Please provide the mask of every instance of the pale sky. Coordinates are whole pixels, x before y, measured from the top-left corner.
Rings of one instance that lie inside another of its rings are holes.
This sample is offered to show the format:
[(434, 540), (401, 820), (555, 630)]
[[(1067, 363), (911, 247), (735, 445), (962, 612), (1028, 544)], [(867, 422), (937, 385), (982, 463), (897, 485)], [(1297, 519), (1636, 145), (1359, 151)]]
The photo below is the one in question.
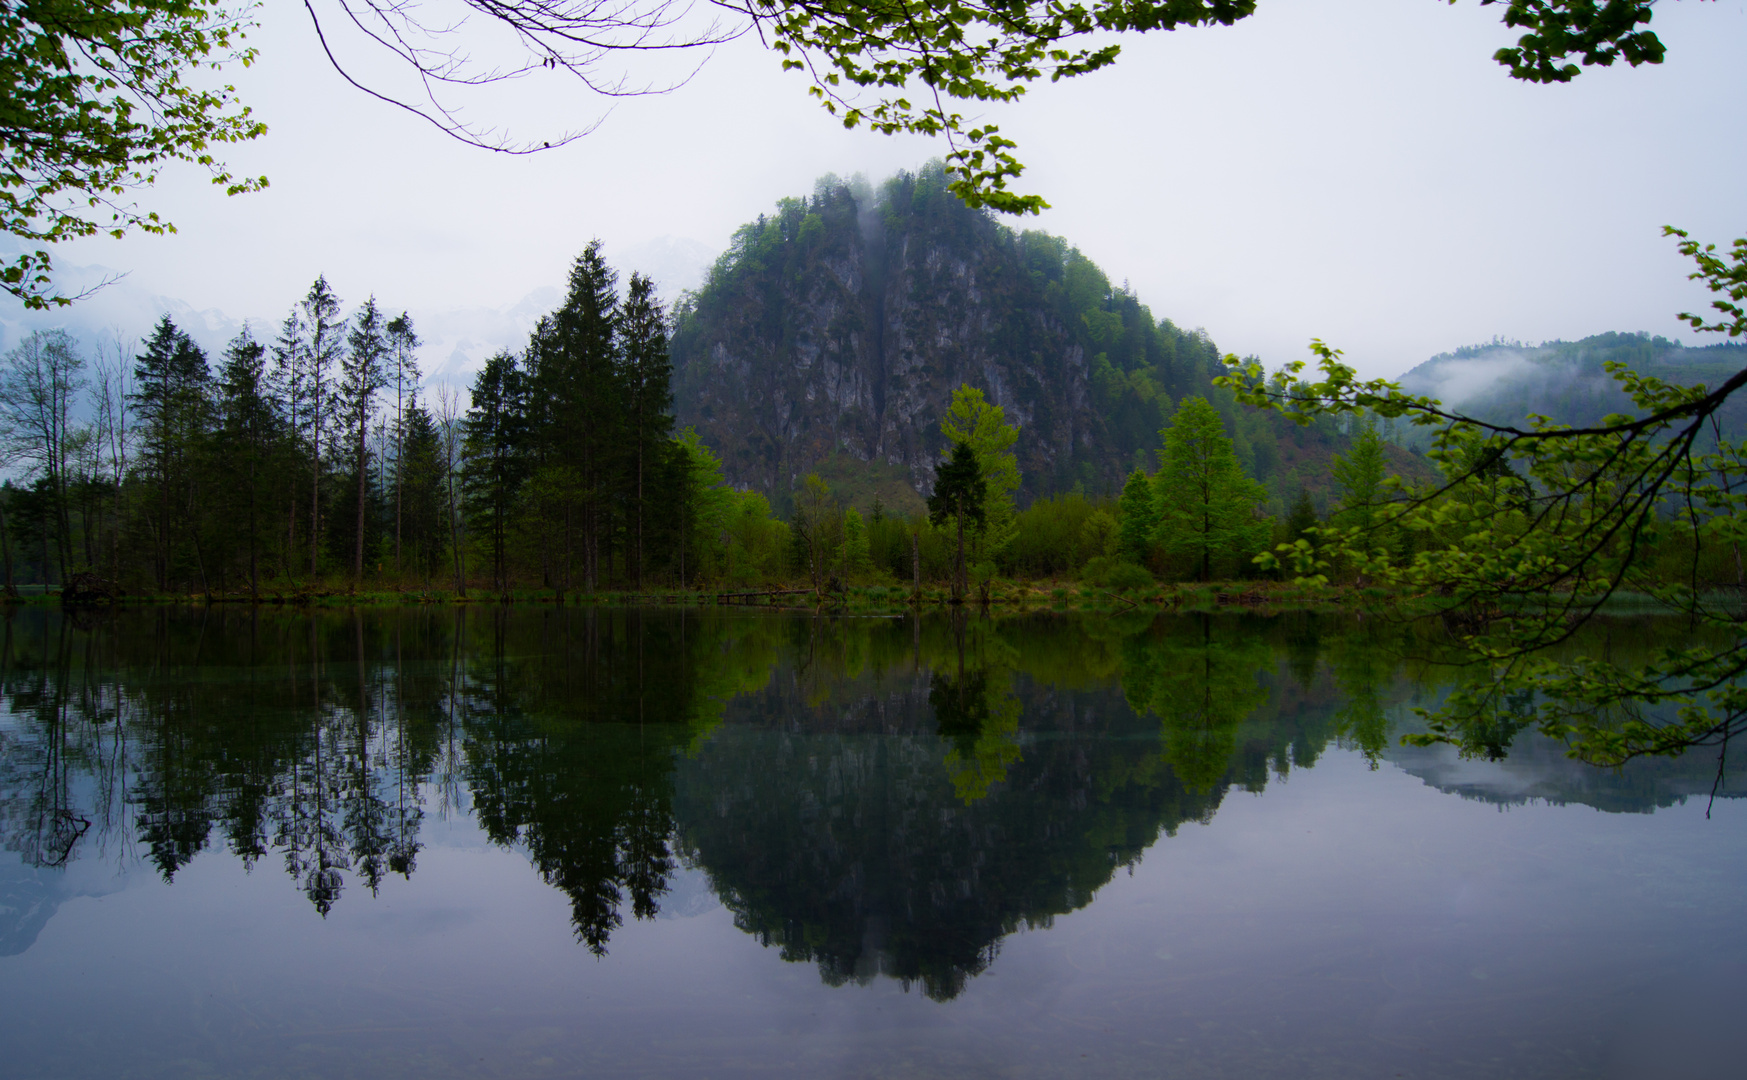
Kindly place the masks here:
[[(1020, 142), (1025, 186), (1054, 204), (1042, 217), (1014, 223), (1063, 235), (1166, 318), (1208, 331), (1223, 349), (1278, 363), (1303, 357), (1312, 336), (1343, 348), (1364, 374), (1395, 375), (1438, 352), (1500, 335), (1530, 342), (1618, 329), (1682, 335), (1674, 313), (1706, 304), (1660, 225), (1675, 223), (1721, 245), (1747, 230), (1747, 143), (1738, 133), (1747, 90), (1747, 1), (1661, 3), (1653, 26), (1670, 50), (1664, 66), (1587, 71), (1567, 87), (1513, 83), (1489, 57), (1515, 36), (1500, 24), (1501, 8), (1420, 0), (1268, 0), (1238, 27), (1126, 38), (1115, 69), (1035, 91), (1025, 103), (986, 114)], [(69, 321), (143, 334), (158, 307), (200, 312), (210, 334), (250, 317), (265, 336), (320, 272), (350, 306), (372, 292), (386, 308), (411, 310), (430, 339), (425, 368), (459, 380), (488, 347), (519, 344), (530, 317), (554, 302), (569, 262), (592, 236), (604, 241), (609, 262), (673, 275), (685, 252), (719, 252), (734, 228), (828, 173), (880, 178), (944, 152), (928, 140), (845, 131), (805, 95), (805, 81), (748, 38), (720, 49), (691, 83), (666, 96), (618, 101), (596, 131), (570, 146), (526, 158), (466, 148), (404, 113), (360, 95), (325, 66), (300, 5), (274, 0), (254, 38), (262, 61), (233, 78), (271, 133), (227, 155), (236, 172), (270, 176), (267, 193), (226, 199), (195, 170), (175, 171), (139, 200), (177, 223), (177, 236), (82, 241), (56, 249), (63, 266), (103, 266), (128, 276)], [(513, 92), (474, 103), (474, 115), (535, 138), (598, 118), (604, 103), (544, 72)]]

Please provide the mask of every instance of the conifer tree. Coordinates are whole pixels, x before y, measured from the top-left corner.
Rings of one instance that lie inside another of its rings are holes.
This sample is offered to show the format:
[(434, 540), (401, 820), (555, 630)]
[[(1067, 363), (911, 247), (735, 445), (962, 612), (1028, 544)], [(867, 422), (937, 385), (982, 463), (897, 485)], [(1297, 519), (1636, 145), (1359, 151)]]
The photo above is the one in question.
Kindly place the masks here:
[(1010, 543), (1017, 531), (1017, 512), (1013, 498), (1022, 480), (1012, 447), (1019, 436), (1016, 428), (1006, 423), (1003, 407), (990, 404), (980, 389), (962, 384), (955, 392), (940, 427), (949, 443), (965, 442), (974, 451), (985, 490), (980, 522), (973, 537), (974, 552), (979, 561), (993, 558)]
[[(157, 495), (151, 527), (155, 542), (156, 579), (159, 589), (169, 588), (175, 568), (176, 536), (191, 517), (194, 480), (189, 453), (206, 429), (209, 374), (206, 354), (165, 314), (135, 360), (131, 403), (140, 435), (141, 457)], [(196, 565), (203, 578), (205, 569)]]
[(387, 382), (384, 367), (390, 353), (383, 317), (372, 295), (357, 313), (348, 336), (348, 347), (341, 361), (342, 374), (338, 389), (339, 407), (353, 437), (353, 474), (356, 485), (356, 505), (353, 572), (354, 588), (361, 586), (366, 532), (366, 507), (369, 484), (367, 434), (374, 407), (374, 396)]
[(312, 577), (318, 573), (322, 518), (321, 507), (322, 441), (325, 427), (333, 423), (331, 372), (345, 350), (345, 324), (341, 316), (341, 305), (323, 276), (319, 275), (301, 304), (301, 351), (297, 358), (307, 402), (305, 423), (308, 429), (311, 502), (310, 539), (310, 572)]
[(569, 583), (573, 536), (580, 528), (584, 584), (592, 591), (600, 580), (600, 547), (607, 530), (608, 502), (623, 416), (623, 399), (616, 345), (617, 314), (616, 275), (602, 257), (599, 240), (592, 241), (572, 264), (565, 301), (538, 329), (528, 349), (528, 427), (543, 503), (554, 506), (560, 520), (547, 523), (563, 537), (562, 575)]
[(1155, 540), (1160, 518), (1152, 479), (1142, 470), (1136, 469), (1128, 478), (1118, 500), (1119, 543), (1123, 560), (1137, 564), (1144, 564)]
[(398, 513), (404, 520), (406, 539), (416, 571), (427, 586), (441, 565), (444, 545), (443, 502), (443, 468), (440, 434), (430, 414), (420, 403), (415, 389), (404, 410), (404, 420), (396, 476), (401, 489), (397, 496)]
[(1190, 558), (1197, 566), (1200, 580), (1211, 580), (1213, 560), (1239, 557), (1258, 548), (1265, 539), (1266, 524), (1256, 512), (1267, 495), (1262, 486), (1244, 475), (1218, 412), (1201, 396), (1182, 398), (1170, 426), (1161, 431), (1165, 446), (1162, 467), (1156, 478), (1156, 499), (1160, 514), (1159, 539), (1164, 549)]
[(240, 515), (247, 552), (250, 595), (259, 594), (259, 526), (264, 482), (278, 423), (269, 393), (265, 346), (255, 340), (246, 322), (243, 329), (228, 345), (219, 372), (219, 419), (222, 449), (216, 456), (218, 467), (229, 475), (231, 502), (240, 503)]
[(642, 589), (645, 555), (644, 549), (646, 480), (647, 469), (672, 429), (672, 372), (665, 321), (651, 279), (633, 272), (625, 304), (619, 314), (618, 326), (626, 400), (625, 419), (630, 447), (636, 588)]
[(937, 467), (934, 488), (927, 501), (930, 522), (939, 528), (950, 519), (956, 523), (956, 537), (953, 602), (962, 602), (967, 590), (965, 548), (965, 529), (967, 522), (975, 529), (985, 525), (984, 513), (987, 497), (987, 488), (976, 452), (967, 441), (959, 441), (954, 447), (951, 459)]
[[(417, 364), (415, 349), (421, 344), (409, 315), (404, 312), (388, 322), (386, 329), (395, 397), (394, 438), (395, 562), (397, 576), (401, 572), (403, 511), (404, 507), (403, 488), (406, 481), (406, 462), (409, 416), (407, 407), (416, 408), (416, 396), (422, 377)], [(428, 426), (428, 413), (424, 418)]]
[[(271, 389), (279, 413), (285, 420), (288, 433), (294, 444), (307, 424), (307, 407), (304, 362), (307, 346), (298, 306), (294, 305), (281, 324), (279, 332), (271, 348), (273, 363), (269, 376)], [(286, 527), (281, 570), (289, 579), (294, 573), (297, 549), (297, 521), (301, 480), (298, 474), (297, 447), (293, 445), (287, 480), (291, 493), (286, 506)]]
[(503, 351), (487, 360), (471, 388), (471, 405), (462, 424), (464, 444), (462, 471), (465, 509), (468, 517), (486, 534), (492, 561), (494, 587), (503, 592), (508, 588), (506, 554), (508, 526), (525, 471), (524, 436), (527, 407), (524, 375), (513, 355)]
[(1387, 468), (1382, 439), (1375, 426), (1367, 422), (1355, 437), (1348, 455), (1332, 455), (1331, 472), (1342, 493), (1342, 501), (1338, 519), (1341, 525), (1370, 529), (1375, 522), (1378, 509), (1384, 501), (1383, 486)]

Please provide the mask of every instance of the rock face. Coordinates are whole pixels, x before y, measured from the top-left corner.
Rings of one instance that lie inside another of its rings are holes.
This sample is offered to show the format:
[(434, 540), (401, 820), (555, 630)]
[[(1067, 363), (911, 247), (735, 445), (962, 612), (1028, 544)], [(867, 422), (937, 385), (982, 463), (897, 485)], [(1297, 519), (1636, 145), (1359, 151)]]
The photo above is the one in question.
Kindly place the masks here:
[[(1133, 463), (1132, 451), (1095, 402), (1093, 357), (1069, 287), (1077, 265), (1091, 265), (1056, 238), (1009, 230), (954, 199), (937, 167), (890, 180), (877, 192), (827, 178), (810, 199), (790, 199), (739, 232), (701, 291), (678, 305), (673, 349), (677, 416), (720, 452), (730, 482), (766, 492), (779, 503), (808, 471), (897, 475), (927, 494), (944, 447), (938, 424), (955, 388), (964, 383), (981, 389), (1021, 431), (1016, 450), (1029, 497), (1081, 484), (1107, 491)], [(1150, 401), (1138, 431), (1154, 445), (1161, 412)], [(1093, 268), (1096, 307), (1112, 307), (1109, 283)], [(1152, 335), (1160, 332), (1144, 309), (1130, 302)]]

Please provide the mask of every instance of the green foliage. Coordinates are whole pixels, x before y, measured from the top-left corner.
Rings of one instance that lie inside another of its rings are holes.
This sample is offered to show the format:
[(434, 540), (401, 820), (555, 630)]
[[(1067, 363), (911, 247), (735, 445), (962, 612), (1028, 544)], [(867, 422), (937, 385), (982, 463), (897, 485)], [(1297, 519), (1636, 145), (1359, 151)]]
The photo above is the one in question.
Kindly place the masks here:
[(1016, 455), (1010, 451), (1018, 436), (1017, 429), (1005, 422), (1004, 408), (987, 403), (982, 391), (966, 384), (953, 391), (951, 403), (941, 422), (941, 432), (952, 445), (966, 444), (974, 451), (984, 491), (973, 548), (974, 557), (981, 561), (998, 556), (1012, 540), (1016, 529), (1016, 510), (1013, 497), (1020, 485), (1021, 478)]
[[(1235, 23), (1255, 12), (1254, 0), (1180, 0), (1167, 4), (1119, 0), (1070, 3), (1031, 0), (992, 7), (955, 1), (918, 5), (881, 0), (846, 5), (825, 0), (772, 0), (743, 7), (782, 58), (782, 67), (807, 73), (810, 93), (849, 128), (864, 124), (883, 134), (912, 133), (948, 138), (953, 192), (968, 205), (1013, 213), (1037, 213), (1048, 206), (1041, 196), (1016, 194), (1007, 187), (1025, 168), (1013, 153), (1017, 145), (985, 121), (968, 127), (957, 103), (1015, 102), (1041, 77), (1056, 81), (1098, 71), (1114, 63), (1121, 50), (1113, 35)], [(1507, 6), (1504, 25), (1529, 31), (1493, 57), (1515, 78), (1533, 82), (1565, 82), (1579, 74), (1573, 55), (1586, 65), (1661, 63), (1665, 49), (1652, 31), (1637, 29), (1651, 20), (1650, 0), (1597, 5), (1593, 0), (1515, 0)]]
[(1081, 579), (1088, 584), (1118, 590), (1145, 589), (1155, 584), (1154, 576), (1144, 567), (1114, 555), (1098, 555), (1087, 561)]
[(1267, 495), (1262, 487), (1246, 476), (1236, 458), (1220, 416), (1203, 397), (1189, 397), (1180, 402), (1171, 426), (1161, 431), (1165, 443), (1162, 466), (1155, 480), (1155, 498), (1159, 513), (1158, 544), (1166, 553), (1185, 557), (1203, 582), (1211, 579), (1216, 558), (1224, 566), (1240, 564), (1259, 548), (1267, 536), (1267, 524), (1257, 511)]
[(867, 530), (862, 518), (858, 511), (851, 507), (844, 512), (844, 544), (842, 560), (846, 579), (853, 580), (864, 576), (871, 567), (871, 561)]
[(938, 528), (950, 521), (955, 525), (955, 552), (954, 598), (963, 598), (966, 586), (965, 534), (967, 523), (975, 530), (986, 524), (985, 508), (987, 500), (987, 488), (975, 450), (968, 442), (960, 441), (955, 444), (951, 459), (937, 467), (934, 489), (928, 500), (929, 522)]
[[(174, 230), (169, 222), (126, 201), (127, 192), (153, 185), (162, 167), (180, 161), (201, 166), (230, 195), (265, 188), (266, 177), (237, 179), (213, 156), (217, 145), (250, 141), (267, 131), (237, 100), (234, 88), (188, 77), (201, 68), (253, 63), (256, 50), (242, 47), (250, 9), (207, 0), (32, 0), (0, 6), (0, 112), (6, 117), (0, 190), (0, 231), (30, 243), (51, 244), (102, 233), (118, 238), (135, 229), (161, 234)], [(49, 253), (39, 249), (18, 256), (0, 270), (0, 286), (33, 308), (72, 302), (54, 291)]]
[[(1450, 741), (1473, 753), (1502, 754), (1513, 733), (1531, 725), (1567, 743), (1572, 755), (1603, 764), (1721, 743), (1747, 727), (1747, 660), (1734, 644), (1673, 646), (1652, 659), (1619, 662), (1604, 654), (1568, 658), (1549, 653), (1614, 595), (1639, 593), (1733, 639), (1744, 629), (1738, 597), (1742, 581), (1739, 560), (1707, 560), (1734, 580), (1701, 577), (1707, 553), (1737, 552), (1747, 508), (1746, 447), (1724, 438), (1713, 425), (1717, 411), (1747, 380), (1744, 369), (1715, 388), (1683, 386), (1609, 361), (1608, 369), (1639, 413), (1610, 415), (1593, 427), (1573, 428), (1534, 414), (1513, 425), (1465, 418), (1387, 381), (1360, 381), (1333, 348), (1314, 342), (1321, 379), (1301, 382), (1302, 361), (1270, 375), (1233, 357), (1225, 383), (1247, 402), (1308, 422), (1323, 414), (1368, 412), (1436, 429), (1428, 457), (1441, 468), (1443, 481), (1407, 491), (1377, 513), (1382, 526), (1414, 532), (1418, 548), (1410, 561), (1395, 558), (1356, 526), (1323, 529), (1325, 547), (1371, 579), (1429, 599), (1442, 612), (1486, 679), (1454, 692), (1441, 708), (1427, 713), (1428, 739)], [(1712, 304), (1721, 318), (1682, 317), (1734, 337), (1747, 332), (1747, 318), (1738, 302), (1747, 291), (1747, 244), (1737, 244), (1728, 262), (1676, 233), (1699, 267), (1694, 276), (1725, 297)], [(1687, 575), (1660, 573), (1669, 552), (1686, 551)], [(1313, 556), (1302, 547), (1291, 554), (1301, 573), (1314, 573)]]
[(817, 474), (807, 474), (796, 497), (795, 510), (789, 522), (794, 539), (795, 564), (809, 579), (817, 595), (823, 595), (831, 579), (839, 571), (844, 540), (844, 516), (842, 506), (829, 487)]
[(1118, 501), (1119, 541), (1121, 554), (1130, 562), (1141, 563), (1148, 558), (1157, 539), (1161, 519), (1153, 480), (1142, 470), (1137, 469), (1129, 476)]

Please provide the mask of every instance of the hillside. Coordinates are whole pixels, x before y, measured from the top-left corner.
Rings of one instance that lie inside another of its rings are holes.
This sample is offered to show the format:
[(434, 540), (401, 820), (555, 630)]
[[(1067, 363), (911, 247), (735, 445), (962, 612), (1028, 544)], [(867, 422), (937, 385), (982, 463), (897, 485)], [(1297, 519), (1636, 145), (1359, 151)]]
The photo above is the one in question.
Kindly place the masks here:
[(1327, 456), (1346, 442), (1332, 427), (1302, 429), (1236, 406), (1211, 387), (1221, 352), (1203, 331), (1186, 331), (1152, 312), (1060, 237), (1013, 231), (952, 197), (936, 164), (887, 181), (877, 189), (827, 176), (810, 197), (783, 199), (775, 212), (741, 228), (702, 286), (677, 304), (673, 348), (677, 416), (720, 453), (730, 482), (766, 492), (780, 507), (803, 475), (817, 470), (863, 504), (876, 494), (890, 506), (918, 506), (943, 449), (938, 424), (954, 388), (964, 382), (983, 390), (1021, 430), (1017, 451), (1027, 499), (1078, 488), (1091, 494), (1114, 493), (1137, 463), (1155, 469), (1159, 432), (1182, 395), (1208, 394), (1226, 417), (1243, 461), (1283, 501), (1305, 484), (1320, 498), (1327, 487)]
[[(1520, 423), (1528, 414), (1541, 414), (1573, 426), (1588, 426), (1611, 413), (1636, 414), (1637, 409), (1603, 368), (1607, 361), (1622, 361), (1638, 371), (1683, 384), (1716, 386), (1747, 365), (1747, 344), (1723, 343), (1695, 348), (1647, 334), (1605, 333), (1574, 342), (1552, 341), (1536, 346), (1499, 342), (1467, 347), (1440, 355), (1413, 368), (1398, 380), (1406, 391), (1436, 397), (1457, 410), (1494, 423)], [(1720, 418), (1725, 432), (1736, 437), (1747, 431), (1747, 401), (1739, 394), (1724, 405)]]

